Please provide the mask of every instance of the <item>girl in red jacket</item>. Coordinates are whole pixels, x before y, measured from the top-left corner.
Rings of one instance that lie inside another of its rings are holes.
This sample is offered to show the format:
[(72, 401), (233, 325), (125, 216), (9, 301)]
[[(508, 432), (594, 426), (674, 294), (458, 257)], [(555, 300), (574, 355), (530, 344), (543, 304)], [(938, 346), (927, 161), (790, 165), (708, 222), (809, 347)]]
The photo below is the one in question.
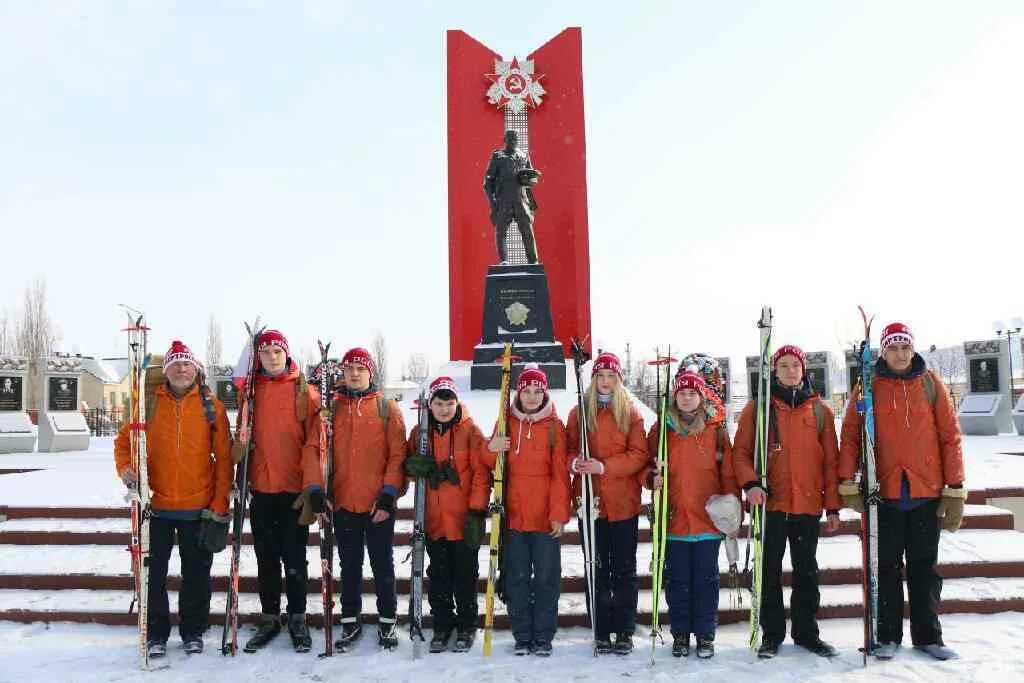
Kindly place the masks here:
[[(669, 518), (665, 566), (666, 592), (673, 639), (673, 656), (680, 657), (689, 655), (691, 633), (696, 635), (698, 658), (713, 657), (719, 593), (719, 547), (723, 536), (710, 519), (705, 507), (711, 495), (724, 494), (739, 495), (732, 469), (731, 445), (724, 423), (723, 411), (708, 399), (708, 388), (702, 376), (686, 370), (677, 376), (667, 416), (669, 509)], [(659, 427), (655, 424), (647, 437), (652, 457), (657, 453)], [(660, 488), (661, 482), (656, 480), (654, 485)]]
[[(633, 649), (632, 635), (635, 629), (638, 588), (636, 560), (641, 493), (641, 480), (637, 474), (646, 468), (648, 459), (642, 418), (622, 384), (622, 372), (618, 357), (611, 353), (602, 353), (594, 360), (591, 381), (584, 398), (590, 459), (580, 459), (581, 441), (579, 411), (575, 406), (570, 412), (567, 423), (567, 446), (573, 475), (573, 492), (578, 497), (581, 493), (583, 474), (591, 474), (600, 517), (595, 521), (596, 570), (595, 574), (596, 632), (595, 650), (599, 653), (629, 654)], [(617, 634), (614, 647), (610, 639), (611, 633)]]
[[(518, 377), (516, 396), (511, 407), (507, 437), (494, 436), (489, 445), (490, 454), (507, 450), (507, 493), (505, 499), (507, 531), (504, 537), (503, 571), (508, 612), (515, 641), (515, 655), (549, 656), (556, 629), (561, 572), (559, 539), (570, 516), (570, 488), (565, 431), (549, 395), (546, 374), (534, 364), (528, 364)], [(488, 465), (493, 468), (493, 454)]]
[(489, 472), (480, 458), (487, 443), (465, 407), (459, 401), (454, 381), (449, 377), (439, 377), (429, 386), (429, 418), (430, 446), (427, 457), (418, 455), (419, 425), (414, 426), (409, 434), (408, 449), (410, 455), (404, 462), (407, 476), (427, 479), (426, 510), (426, 549), (430, 559), (428, 570), (430, 603), (434, 632), (430, 645), (430, 652), (444, 652), (453, 633), (457, 633), (452, 651), (465, 652), (473, 645), (478, 615), (477, 590), (479, 548), (483, 537), (484, 523), (489, 497)]

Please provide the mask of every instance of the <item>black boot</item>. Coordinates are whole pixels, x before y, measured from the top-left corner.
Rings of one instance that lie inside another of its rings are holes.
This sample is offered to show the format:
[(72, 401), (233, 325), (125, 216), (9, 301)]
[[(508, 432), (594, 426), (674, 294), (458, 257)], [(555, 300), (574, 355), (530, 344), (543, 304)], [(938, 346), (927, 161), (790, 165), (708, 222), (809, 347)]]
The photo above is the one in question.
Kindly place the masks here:
[(685, 657), (689, 655), (690, 651), (690, 639), (689, 634), (685, 634), (674, 637), (672, 648), (672, 655), (675, 657)]
[(770, 659), (775, 657), (778, 653), (780, 643), (765, 636), (764, 635), (760, 646), (757, 651), (758, 658), (765, 659)]
[(306, 621), (306, 614), (292, 614), (288, 616), (288, 626), (294, 650), (300, 653), (309, 652), (311, 648), (311, 636)]
[(633, 651), (633, 641), (632, 634), (628, 633), (619, 633), (616, 637), (616, 641), (614, 647), (614, 653), (618, 655), (626, 655)]
[(378, 643), (380, 647), (386, 650), (394, 650), (398, 645), (398, 631), (396, 621), (394, 617), (389, 618), (381, 617), (378, 624)]
[(429, 645), (429, 652), (434, 653), (440, 653), (447, 650), (452, 631), (448, 628), (443, 630), (435, 630)]
[(811, 638), (798, 640), (794, 639), (795, 644), (804, 648), (822, 657), (830, 658), (838, 655), (837, 651), (834, 647), (815, 636)]
[(697, 636), (696, 641), (696, 654), (698, 658), (710, 658), (714, 656), (714, 643), (713, 638)]
[(517, 656), (525, 656), (531, 654), (533, 645), (531, 641), (525, 640), (516, 640), (514, 647), (514, 654)]
[(281, 625), (279, 615), (262, 614), (261, 622), (256, 632), (248, 641), (244, 647), (244, 651), (248, 653), (254, 653), (264, 647), (280, 633)]
[(341, 625), (342, 629), (341, 637), (335, 643), (335, 648), (340, 652), (346, 652), (352, 649), (362, 635), (362, 629), (361, 622), (356, 618), (349, 618), (347, 617), (342, 619)]
[(474, 642), (476, 632), (474, 628), (470, 630), (458, 630), (456, 636), (455, 642), (452, 648), (452, 652), (465, 652), (471, 649)]
[(594, 649), (596, 654), (608, 654), (614, 652), (614, 647), (611, 639), (607, 636), (602, 635), (597, 637), (594, 642)]

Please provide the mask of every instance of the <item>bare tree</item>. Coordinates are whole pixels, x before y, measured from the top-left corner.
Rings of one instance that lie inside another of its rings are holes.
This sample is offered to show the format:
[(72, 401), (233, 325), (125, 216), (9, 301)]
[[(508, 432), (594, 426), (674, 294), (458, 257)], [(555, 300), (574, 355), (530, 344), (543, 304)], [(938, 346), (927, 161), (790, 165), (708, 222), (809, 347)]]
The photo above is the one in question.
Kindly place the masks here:
[(387, 354), (386, 341), (382, 332), (378, 330), (373, 339), (371, 351), (376, 368), (377, 373), (376, 378), (376, 383), (379, 388), (383, 389), (387, 381)]
[(953, 346), (942, 348), (932, 347), (923, 354), (929, 367), (938, 373), (951, 392), (955, 383), (966, 380), (967, 366), (963, 346)]
[(0, 355), (13, 352), (13, 338), (8, 310), (5, 308), (0, 314)]
[(403, 378), (412, 381), (422, 384), (426, 380), (430, 373), (430, 364), (425, 354), (418, 352), (414, 352), (409, 355), (403, 369)]
[[(58, 336), (47, 306), (45, 280), (40, 278), (25, 288), (22, 314), (21, 319), (15, 323), (14, 338), (14, 352), (28, 358), (30, 376), (35, 376), (38, 372), (42, 361), (53, 353)], [(28, 384), (28, 404), (31, 409), (38, 409), (37, 383), (31, 380)]]
[(214, 315), (210, 314), (208, 322), (206, 344), (206, 366), (208, 369), (220, 364), (223, 351), (222, 344), (222, 329), (221, 325)]

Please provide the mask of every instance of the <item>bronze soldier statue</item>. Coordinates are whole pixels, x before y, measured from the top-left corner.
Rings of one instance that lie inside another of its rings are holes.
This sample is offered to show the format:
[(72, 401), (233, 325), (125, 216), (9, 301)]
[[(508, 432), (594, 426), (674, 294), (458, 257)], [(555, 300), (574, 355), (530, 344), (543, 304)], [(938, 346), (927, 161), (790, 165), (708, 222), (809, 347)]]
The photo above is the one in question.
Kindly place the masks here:
[(514, 218), (521, 236), (528, 262), (536, 265), (538, 258), (532, 224), (537, 205), (531, 187), (537, 183), (540, 173), (533, 168), (528, 157), (518, 149), (518, 134), (513, 130), (507, 130), (504, 135), (505, 147), (492, 153), (488, 166), (483, 187), (491, 208), (490, 216), (495, 227), (498, 256), (502, 265), (508, 265), (506, 237), (510, 223)]

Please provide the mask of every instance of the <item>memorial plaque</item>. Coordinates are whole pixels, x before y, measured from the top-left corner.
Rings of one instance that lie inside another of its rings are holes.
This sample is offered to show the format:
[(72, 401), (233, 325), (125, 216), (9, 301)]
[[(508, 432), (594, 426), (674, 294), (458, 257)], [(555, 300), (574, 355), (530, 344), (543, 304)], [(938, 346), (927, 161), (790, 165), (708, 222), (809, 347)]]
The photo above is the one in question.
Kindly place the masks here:
[(1000, 391), (999, 384), (999, 365), (998, 358), (974, 358), (969, 360), (970, 366), (970, 393), (997, 393)]
[(48, 377), (48, 411), (72, 411), (77, 410), (78, 388), (78, 379), (74, 377)]
[(825, 395), (827, 386), (826, 383), (826, 374), (828, 369), (824, 367), (813, 367), (807, 369), (806, 373), (811, 385), (811, 388), (821, 396), (827, 398), (831, 398)]
[(0, 376), (0, 411), (23, 411), (23, 376)]
[(962, 414), (977, 414), (988, 415), (993, 413), (1001, 396), (968, 395), (961, 404), (959, 412)]
[(237, 400), (237, 389), (231, 380), (216, 380), (216, 396), (224, 405), (225, 409), (229, 411), (233, 411), (238, 409)]

